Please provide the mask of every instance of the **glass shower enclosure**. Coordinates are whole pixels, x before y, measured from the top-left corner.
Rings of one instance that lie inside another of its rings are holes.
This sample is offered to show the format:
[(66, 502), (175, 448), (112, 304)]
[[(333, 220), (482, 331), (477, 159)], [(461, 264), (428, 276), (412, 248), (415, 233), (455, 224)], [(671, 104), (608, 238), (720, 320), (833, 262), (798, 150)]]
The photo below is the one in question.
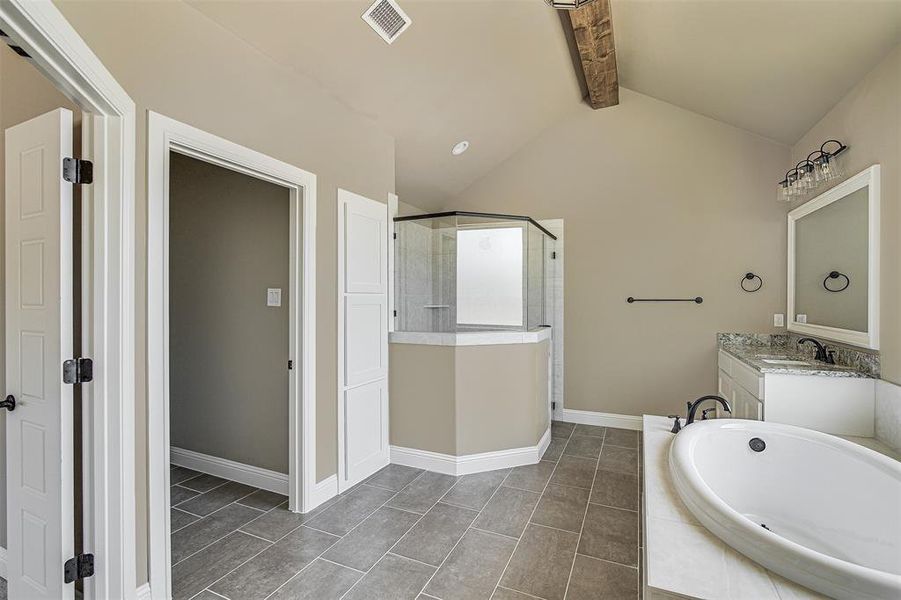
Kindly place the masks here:
[(552, 257), (556, 237), (530, 217), (455, 211), (395, 218), (395, 287), (396, 331), (445, 333), (489, 331), (527, 331), (549, 324), (547, 285), (549, 261)]

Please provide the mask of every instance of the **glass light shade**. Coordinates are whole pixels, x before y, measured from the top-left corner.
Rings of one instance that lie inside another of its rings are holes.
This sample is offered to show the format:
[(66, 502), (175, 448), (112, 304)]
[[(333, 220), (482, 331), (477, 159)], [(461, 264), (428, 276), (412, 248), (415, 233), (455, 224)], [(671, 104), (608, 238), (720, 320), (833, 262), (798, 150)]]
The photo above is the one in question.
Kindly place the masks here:
[(791, 202), (793, 199), (788, 183), (778, 185), (777, 195), (777, 199), (782, 202)]
[(817, 164), (820, 171), (820, 177), (822, 181), (832, 181), (841, 177), (841, 169), (838, 158), (836, 156), (826, 153)]
[(573, 10), (595, 1), (596, 0), (546, 0), (547, 4), (556, 9), (567, 10)]

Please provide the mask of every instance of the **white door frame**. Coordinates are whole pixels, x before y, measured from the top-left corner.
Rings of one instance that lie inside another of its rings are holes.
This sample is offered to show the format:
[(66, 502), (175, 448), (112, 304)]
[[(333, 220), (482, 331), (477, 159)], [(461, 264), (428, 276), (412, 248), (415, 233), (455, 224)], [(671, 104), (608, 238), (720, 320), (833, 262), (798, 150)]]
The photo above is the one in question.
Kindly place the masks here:
[(298, 366), (289, 373), (289, 510), (306, 513), (323, 500), (315, 498), (315, 291), (316, 175), (299, 168), (154, 112), (148, 112), (148, 398), (149, 491), (150, 583), (152, 597), (162, 599), (171, 597), (171, 575), (169, 491), (169, 187), (170, 150), (284, 187), (290, 191), (290, 248), (292, 269), (290, 274), (289, 297), (292, 323), (289, 358)]
[(134, 315), (135, 230), (134, 226), (135, 104), (50, 0), (3, 0), (0, 4), (0, 28), (29, 54), (34, 64), (63, 93), (84, 111), (82, 157), (94, 163), (94, 184), (84, 186), (83, 233), (83, 355), (94, 359), (94, 381), (83, 388), (85, 407), (84, 458), (84, 531), (86, 551), (95, 554), (96, 575), (85, 580), (85, 598), (134, 598), (136, 592), (134, 442), (135, 368)]

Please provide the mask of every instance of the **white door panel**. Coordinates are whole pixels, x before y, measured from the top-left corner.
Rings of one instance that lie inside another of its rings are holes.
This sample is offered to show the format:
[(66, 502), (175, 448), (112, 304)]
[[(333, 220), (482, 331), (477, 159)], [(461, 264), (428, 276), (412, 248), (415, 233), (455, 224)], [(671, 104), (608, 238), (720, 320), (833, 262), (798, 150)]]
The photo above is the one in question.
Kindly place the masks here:
[(360, 195), (345, 205), (345, 225), (346, 229), (345, 246), (346, 250), (345, 279), (345, 292), (349, 294), (360, 293), (382, 294), (387, 292), (387, 206), (383, 204), (363, 198), (366, 202), (359, 201)]
[(345, 391), (345, 437), (346, 469), (348, 473), (373, 473), (384, 465), (383, 449), (387, 444), (387, 382), (383, 379)]
[(386, 205), (340, 189), (338, 194), (339, 260), (339, 343), (339, 490), (344, 490), (369, 476), (389, 462), (388, 396), (388, 209)]
[(7, 454), (7, 573), (9, 598), (45, 599), (73, 598), (74, 586), (63, 584), (63, 564), (74, 551), (72, 387), (62, 384), (62, 361), (72, 357), (72, 185), (62, 180), (62, 160), (72, 153), (73, 114), (68, 110), (60, 109), (6, 130), (6, 227), (5, 256), (6, 272), (6, 359), (7, 393), (18, 400), (15, 410), (6, 414)]
[(345, 374), (345, 385), (352, 386), (386, 377), (388, 364), (387, 351), (387, 312), (386, 297), (382, 295), (370, 295), (347, 295), (345, 302)]

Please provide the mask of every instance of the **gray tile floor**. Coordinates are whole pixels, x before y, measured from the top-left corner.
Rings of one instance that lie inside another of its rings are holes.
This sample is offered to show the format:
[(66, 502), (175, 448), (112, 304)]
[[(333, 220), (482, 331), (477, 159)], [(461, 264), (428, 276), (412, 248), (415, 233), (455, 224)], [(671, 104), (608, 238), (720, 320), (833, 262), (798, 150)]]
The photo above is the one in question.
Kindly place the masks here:
[(554, 422), (550, 446), (539, 464), (458, 477), (392, 465), (306, 516), (288, 512), (285, 497), (178, 467), (172, 467), (172, 525), (173, 595), (176, 599), (229, 600), (280, 599), (337, 599), (542, 600), (639, 599), (640, 436), (638, 432)]

